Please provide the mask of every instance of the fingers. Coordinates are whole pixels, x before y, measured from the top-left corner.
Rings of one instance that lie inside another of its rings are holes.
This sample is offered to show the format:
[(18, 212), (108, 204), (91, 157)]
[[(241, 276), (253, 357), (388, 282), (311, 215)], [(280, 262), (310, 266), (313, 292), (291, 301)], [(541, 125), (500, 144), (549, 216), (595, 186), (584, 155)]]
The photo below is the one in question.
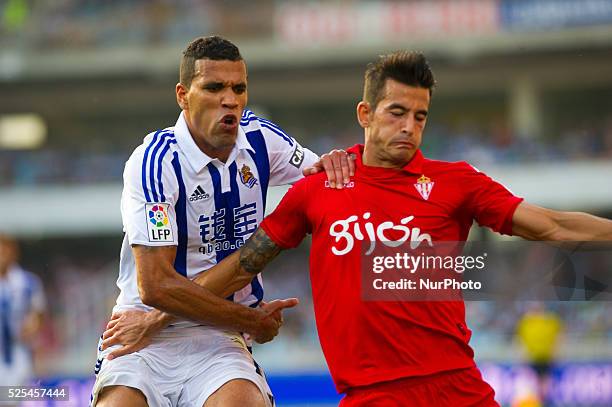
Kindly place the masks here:
[(119, 338), (115, 334), (103, 339), (101, 346), (102, 350), (104, 350), (112, 346), (120, 344)]
[[(340, 156), (341, 154), (345, 156), (346, 155), (338, 152), (339, 151), (334, 150), (331, 155), (332, 162), (334, 173), (336, 186), (338, 189), (342, 189), (344, 183), (349, 181), (345, 181), (343, 176), (344, 170), (342, 167), (341, 162)], [(345, 171), (348, 173), (348, 167)]]
[(120, 319), (112, 319), (107, 323), (106, 330), (108, 330), (113, 328), (118, 324), (119, 320)]
[(103, 340), (108, 338), (114, 335), (118, 329), (118, 327), (114, 327), (110, 329), (107, 328), (104, 332), (102, 336), (102, 338)]
[(132, 346), (122, 346), (122, 347), (110, 353), (107, 357), (108, 360), (112, 360), (118, 357), (129, 354), (133, 352)]
[(291, 298), (282, 300), (280, 299), (274, 300), (266, 304), (265, 308), (264, 308), (268, 315), (272, 314), (277, 311), (280, 311), (287, 308), (291, 308), (299, 304), (299, 300), (296, 298)]
[(330, 154), (323, 154), (320, 158), (319, 162), (314, 165), (318, 165), (322, 166), (326, 174), (329, 184), (331, 188), (336, 188), (336, 177), (334, 169), (333, 162), (332, 158)]
[[(338, 150), (337, 156), (339, 160), (339, 163), (343, 181), (344, 185), (350, 182), (350, 178), (354, 173), (354, 164), (352, 161), (350, 156), (343, 150)], [(353, 166), (353, 173), (351, 170), (351, 163)]]
[(355, 169), (356, 165), (355, 163), (357, 156), (353, 153), (350, 154), (347, 154), (348, 158), (349, 172), (350, 177), (354, 176), (355, 174)]
[(322, 168), (317, 165), (319, 163), (315, 163), (315, 165), (314, 166), (306, 167), (303, 170), (303, 175), (306, 176), (313, 175), (319, 172)]

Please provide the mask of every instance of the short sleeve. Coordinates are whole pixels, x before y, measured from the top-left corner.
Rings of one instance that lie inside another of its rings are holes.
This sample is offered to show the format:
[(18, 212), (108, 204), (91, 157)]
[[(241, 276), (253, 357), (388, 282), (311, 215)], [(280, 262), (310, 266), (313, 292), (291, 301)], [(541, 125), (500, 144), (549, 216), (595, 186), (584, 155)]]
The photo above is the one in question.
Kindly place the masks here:
[(167, 149), (164, 156), (160, 156), (165, 149), (157, 149), (157, 154), (154, 155), (156, 143), (151, 140), (149, 149), (147, 143), (137, 148), (127, 162), (124, 171), (124, 184), (121, 201), (121, 210), (124, 230), (131, 245), (136, 244), (148, 246), (159, 246), (178, 245), (175, 203), (178, 187), (170, 153)]
[(277, 125), (267, 120), (259, 118), (262, 133), (263, 133), (269, 157), (270, 167), (270, 186), (291, 184), (303, 178), (303, 169), (312, 165), (318, 160), (318, 156), (308, 149), (303, 147), (293, 138), (288, 135)]
[(277, 245), (285, 249), (296, 247), (311, 230), (306, 211), (308, 203), (308, 179), (302, 179), (292, 186), (285, 195), (275, 210), (263, 220), (260, 226)]
[(470, 191), (469, 206), (473, 216), (479, 225), (489, 227), (494, 231), (503, 234), (512, 235), (512, 219), (514, 212), (523, 199), (514, 195), (508, 188), (466, 163), (466, 176), (464, 180), (466, 188)]

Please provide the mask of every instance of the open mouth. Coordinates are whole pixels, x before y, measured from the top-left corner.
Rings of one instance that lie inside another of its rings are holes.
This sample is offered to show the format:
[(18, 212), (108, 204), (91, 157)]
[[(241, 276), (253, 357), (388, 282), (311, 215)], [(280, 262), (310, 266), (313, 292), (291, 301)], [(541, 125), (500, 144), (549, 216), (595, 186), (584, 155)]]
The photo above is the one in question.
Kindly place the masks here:
[(236, 116), (232, 114), (229, 114), (225, 115), (221, 118), (220, 123), (226, 126), (231, 127), (235, 126), (237, 124), (237, 120), (238, 121)]

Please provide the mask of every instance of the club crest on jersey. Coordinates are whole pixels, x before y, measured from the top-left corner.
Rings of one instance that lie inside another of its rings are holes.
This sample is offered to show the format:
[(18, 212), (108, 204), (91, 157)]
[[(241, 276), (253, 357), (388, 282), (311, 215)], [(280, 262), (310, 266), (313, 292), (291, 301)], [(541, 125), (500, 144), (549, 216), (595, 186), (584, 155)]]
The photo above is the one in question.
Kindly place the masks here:
[(424, 175), (422, 175), (417, 181), (414, 185), (417, 190), (424, 200), (428, 200), (435, 183), (431, 181), (432, 180)]
[(172, 228), (169, 221), (168, 210), (169, 204), (165, 203), (147, 203), (145, 206), (145, 210), (147, 217), (147, 222), (149, 241), (154, 242), (173, 242)]
[(240, 170), (240, 178), (242, 183), (249, 188), (251, 188), (255, 185), (257, 184), (257, 180), (251, 171), (250, 167), (245, 164), (244, 163), (242, 167)]

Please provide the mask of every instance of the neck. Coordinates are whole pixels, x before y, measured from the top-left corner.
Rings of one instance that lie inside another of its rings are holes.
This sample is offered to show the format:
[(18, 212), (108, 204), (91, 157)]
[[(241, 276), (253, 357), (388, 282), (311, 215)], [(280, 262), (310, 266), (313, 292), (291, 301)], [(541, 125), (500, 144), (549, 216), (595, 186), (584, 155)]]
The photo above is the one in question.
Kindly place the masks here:
[(8, 265), (4, 265), (0, 266), (0, 279), (4, 279), (8, 273), (9, 265), (7, 264)]
[(368, 148), (368, 144), (365, 144), (362, 159), (363, 164), (367, 166), (387, 168), (391, 168), (400, 169), (404, 167), (412, 158), (414, 154), (409, 157), (405, 160), (395, 160), (388, 155), (381, 152), (374, 148)]
[(217, 149), (212, 146), (204, 141), (196, 138), (192, 136), (196, 144), (203, 153), (212, 158), (215, 158), (225, 163), (229, 157), (233, 147)]
[(233, 148), (233, 145), (228, 147), (216, 148), (210, 144), (206, 142), (205, 138), (197, 135), (192, 126), (190, 122), (189, 115), (185, 113), (184, 115), (187, 126), (190, 134), (195, 143), (202, 152), (211, 158), (215, 158), (225, 163), (229, 157), (230, 154)]

